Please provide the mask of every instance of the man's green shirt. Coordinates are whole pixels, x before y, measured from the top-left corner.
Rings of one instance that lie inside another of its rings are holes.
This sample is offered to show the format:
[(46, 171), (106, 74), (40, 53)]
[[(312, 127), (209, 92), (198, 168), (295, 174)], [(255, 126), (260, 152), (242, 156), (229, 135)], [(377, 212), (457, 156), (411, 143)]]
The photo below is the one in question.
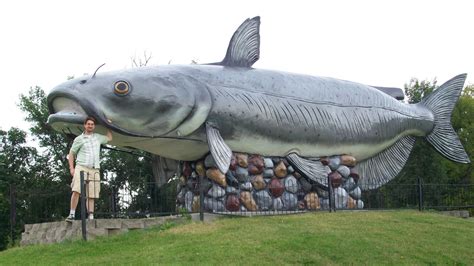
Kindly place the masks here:
[(75, 155), (76, 159), (76, 164), (91, 168), (100, 168), (100, 145), (108, 142), (108, 138), (105, 136), (100, 134), (94, 133), (90, 135), (87, 135), (83, 133), (75, 138), (70, 151)]

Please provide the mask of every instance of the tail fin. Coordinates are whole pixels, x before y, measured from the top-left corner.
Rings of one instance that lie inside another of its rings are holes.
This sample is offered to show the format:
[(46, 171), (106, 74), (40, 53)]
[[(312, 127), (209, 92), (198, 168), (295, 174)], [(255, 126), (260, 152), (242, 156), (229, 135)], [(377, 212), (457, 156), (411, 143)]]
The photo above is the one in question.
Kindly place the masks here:
[(461, 143), (456, 133), (452, 127), (450, 121), (452, 111), (461, 93), (467, 74), (461, 74), (444, 83), (443, 85), (421, 101), (421, 104), (425, 106), (433, 112), (434, 116), (434, 128), (430, 134), (426, 138), (429, 143), (440, 153), (447, 158), (453, 161), (461, 163), (470, 163), (470, 160)]

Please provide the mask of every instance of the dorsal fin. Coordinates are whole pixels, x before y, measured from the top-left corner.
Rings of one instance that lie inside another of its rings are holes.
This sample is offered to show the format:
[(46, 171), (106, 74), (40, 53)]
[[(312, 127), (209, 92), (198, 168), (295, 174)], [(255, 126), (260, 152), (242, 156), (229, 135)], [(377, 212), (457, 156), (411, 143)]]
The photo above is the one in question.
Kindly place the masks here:
[(258, 16), (251, 19), (246, 19), (239, 27), (235, 32), (232, 37), (229, 44), (226, 55), (222, 62), (213, 64), (219, 65), (237, 67), (250, 67), (259, 59), (260, 47), (260, 36), (259, 32), (260, 24), (260, 17)]

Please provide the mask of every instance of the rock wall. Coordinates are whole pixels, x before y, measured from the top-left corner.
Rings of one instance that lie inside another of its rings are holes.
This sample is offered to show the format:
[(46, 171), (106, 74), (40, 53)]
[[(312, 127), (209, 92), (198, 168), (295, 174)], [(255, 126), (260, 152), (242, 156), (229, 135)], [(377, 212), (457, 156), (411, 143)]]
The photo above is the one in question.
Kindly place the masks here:
[[(67, 221), (45, 223), (31, 224), (25, 225), (25, 230), (22, 234), (20, 245), (52, 243), (57, 243), (66, 240), (82, 239), (82, 231), (81, 220), (71, 222), (65, 222)], [(148, 228), (148, 227), (160, 225), (167, 221), (181, 219), (179, 216), (168, 216), (164, 217), (160, 217), (140, 219), (103, 219), (87, 220), (86, 226), (87, 236), (88, 239), (93, 239), (98, 236), (104, 236), (113, 235), (126, 232), (130, 230)]]
[[(198, 212), (200, 208), (200, 186), (204, 191), (204, 210), (214, 212), (281, 211), (312, 210), (329, 209), (329, 198), (328, 187), (317, 183), (305, 177), (291, 166), (285, 158), (277, 157), (264, 157), (257, 155), (238, 153), (233, 153), (229, 171), (224, 174), (217, 167), (211, 155), (206, 156), (203, 160), (192, 162), (184, 162), (177, 190), (177, 207), (185, 209), (190, 212)], [(345, 155), (322, 158), (319, 160), (325, 165), (333, 190), (336, 208), (343, 209), (362, 209), (364, 204), (361, 198), (361, 190), (358, 184), (359, 177), (354, 167), (356, 163), (355, 159), (350, 156)], [(204, 180), (200, 184), (200, 177)]]

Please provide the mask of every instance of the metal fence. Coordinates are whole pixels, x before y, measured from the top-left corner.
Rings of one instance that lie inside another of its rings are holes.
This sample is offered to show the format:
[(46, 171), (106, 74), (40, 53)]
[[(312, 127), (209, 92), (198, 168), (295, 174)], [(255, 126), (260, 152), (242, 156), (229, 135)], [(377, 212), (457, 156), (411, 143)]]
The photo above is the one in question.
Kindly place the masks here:
[[(141, 218), (184, 213), (201, 213), (201, 220), (205, 212), (209, 212), (240, 215), (256, 214), (269, 215), (277, 213), (290, 213), (312, 211), (335, 211), (349, 209), (362, 209), (366, 210), (381, 209), (398, 209), (402, 208), (423, 210), (428, 209), (442, 210), (463, 209), (469, 209), (472, 215), (474, 208), (474, 184), (424, 184), (420, 179), (417, 183), (409, 184), (389, 183), (377, 189), (362, 191), (358, 201), (352, 202), (338, 192), (340, 188), (331, 188), (320, 191), (320, 197), (308, 198), (305, 193), (300, 193), (301, 186), (285, 189), (296, 193), (282, 193), (279, 197), (281, 204), (272, 200), (259, 196), (256, 192), (243, 194), (238, 190), (233, 194), (226, 193), (220, 197), (211, 195), (208, 187), (201, 186), (202, 182), (192, 183), (194, 190), (190, 190), (189, 196), (191, 200), (186, 204), (177, 199), (177, 195), (182, 185), (179, 180), (175, 179), (160, 187), (153, 182), (128, 183), (116, 186), (108, 182), (101, 181), (101, 189), (100, 198), (96, 200), (94, 218)], [(28, 191), (21, 191), (10, 185), (10, 226), (12, 239), (16, 238), (25, 224), (62, 220), (68, 215), (71, 191), (69, 186), (64, 185), (52, 188), (32, 188)], [(76, 217), (85, 221), (87, 214), (87, 208), (84, 197), (80, 202), (76, 211)], [(257, 203), (255, 209), (249, 209), (245, 202), (244, 194), (248, 196)], [(238, 208), (230, 209), (228, 204), (232, 199)], [(270, 185), (265, 190), (272, 189)], [(87, 180), (81, 183), (86, 185)]]

